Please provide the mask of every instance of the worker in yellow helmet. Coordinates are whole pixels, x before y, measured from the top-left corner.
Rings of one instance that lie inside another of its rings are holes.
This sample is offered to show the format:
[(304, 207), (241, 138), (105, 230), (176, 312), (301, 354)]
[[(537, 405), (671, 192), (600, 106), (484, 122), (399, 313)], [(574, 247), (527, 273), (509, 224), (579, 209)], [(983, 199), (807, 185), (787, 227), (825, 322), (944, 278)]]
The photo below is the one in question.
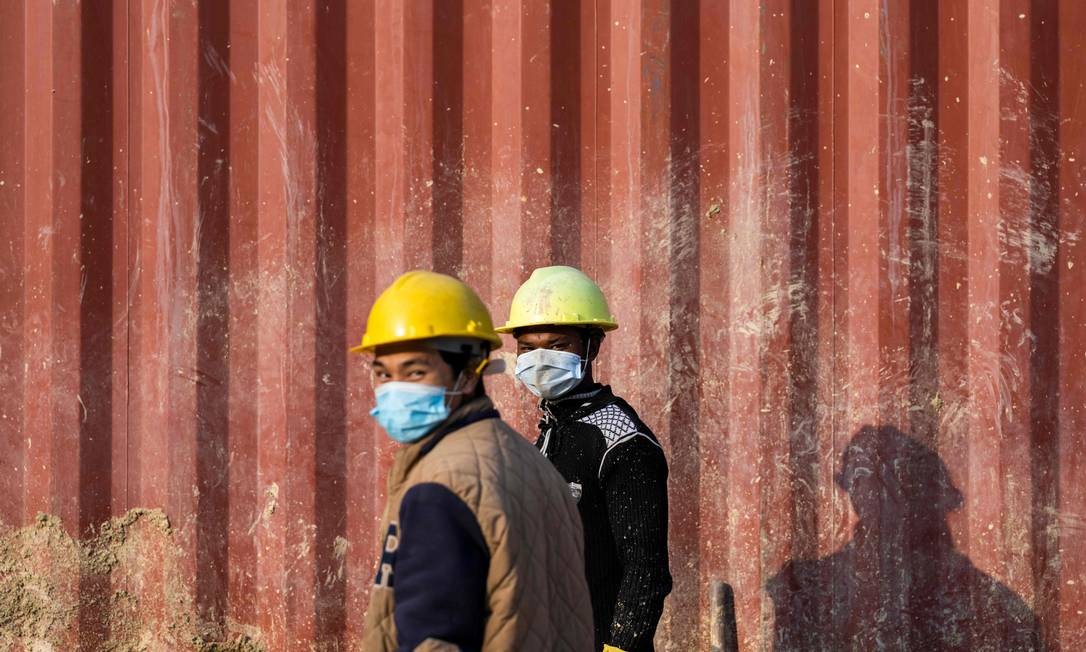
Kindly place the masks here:
[(593, 365), (607, 332), (619, 327), (600, 288), (584, 273), (568, 266), (538, 268), (514, 295), (507, 323), (496, 331), (513, 335), (517, 342), (516, 376), (539, 400), (543, 417), (536, 445), (561, 473), (577, 503), (584, 527), (586, 573), (593, 607), (596, 650), (653, 651), (653, 638), (671, 582), (667, 548), (667, 463), (656, 437), (631, 406), (593, 378)]
[(490, 350), (501, 345), (486, 307), (467, 285), (447, 275), (418, 271), (403, 275), (381, 294), (371, 309), (361, 344), (351, 350), (371, 355), (376, 402), (372, 415), (399, 447), (388, 480), (388, 497), (381, 528), (383, 542), (366, 620), (363, 649), (369, 651), (434, 650), (588, 650), (592, 643), (591, 609), (584, 573), (582, 531), (576, 508), (560, 475), (522, 437), (502, 421), (485, 392), (482, 374), (488, 365)]

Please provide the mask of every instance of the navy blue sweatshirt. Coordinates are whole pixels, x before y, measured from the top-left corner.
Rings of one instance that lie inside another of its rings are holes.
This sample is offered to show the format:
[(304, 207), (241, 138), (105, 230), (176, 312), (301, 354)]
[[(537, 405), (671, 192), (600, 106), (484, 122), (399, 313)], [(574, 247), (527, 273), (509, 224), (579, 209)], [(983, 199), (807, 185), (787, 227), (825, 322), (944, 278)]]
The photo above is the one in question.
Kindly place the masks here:
[(430, 637), (457, 644), (461, 650), (478, 650), (482, 647), (486, 606), (486, 581), (489, 565), (489, 553), (475, 516), (464, 502), (443, 485), (431, 482), (413, 486), (404, 496), (399, 517), (402, 538), (395, 561), (394, 615), (400, 651), (410, 651)]
[[(392, 587), (395, 601), (394, 619), (398, 637), (398, 650), (410, 652), (428, 638), (436, 638), (456, 645), (464, 652), (481, 650), (486, 619), (486, 583), (490, 562), (489, 551), (476, 517), (465, 503), (443, 484), (423, 483), (410, 488), (403, 497), (399, 513), (399, 543), (391, 557), (381, 561), (394, 567)], [(424, 454), (428, 452), (449, 433), (479, 420), (499, 417), (498, 413), (492, 410), (441, 427), (424, 449)]]

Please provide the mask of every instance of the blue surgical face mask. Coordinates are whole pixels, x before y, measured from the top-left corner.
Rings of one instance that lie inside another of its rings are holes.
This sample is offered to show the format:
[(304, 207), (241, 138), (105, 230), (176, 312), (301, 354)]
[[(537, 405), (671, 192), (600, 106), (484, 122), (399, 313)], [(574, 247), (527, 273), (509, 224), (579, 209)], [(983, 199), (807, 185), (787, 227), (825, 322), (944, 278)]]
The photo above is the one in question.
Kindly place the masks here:
[(536, 349), (518, 356), (515, 373), (516, 377), (535, 395), (546, 400), (553, 400), (566, 394), (578, 386), (584, 377), (585, 363), (581, 357), (572, 353), (547, 349)]
[(446, 403), (446, 396), (457, 392), (448, 392), (445, 387), (412, 382), (389, 382), (381, 385), (375, 390), (376, 406), (370, 413), (386, 432), (390, 438), (402, 444), (408, 444), (420, 440), (449, 416), (449, 409)]

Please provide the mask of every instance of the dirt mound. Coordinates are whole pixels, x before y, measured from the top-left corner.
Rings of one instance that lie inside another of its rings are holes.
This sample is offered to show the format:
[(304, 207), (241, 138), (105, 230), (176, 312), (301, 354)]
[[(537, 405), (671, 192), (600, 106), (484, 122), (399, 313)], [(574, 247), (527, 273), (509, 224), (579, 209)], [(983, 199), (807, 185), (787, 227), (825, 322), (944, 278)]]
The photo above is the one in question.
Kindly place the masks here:
[(88, 646), (109, 652), (131, 652), (167, 649), (206, 652), (258, 652), (264, 649), (258, 640), (238, 632), (221, 641), (200, 625), (192, 595), (191, 578), (182, 565), (182, 555), (166, 515), (158, 509), (136, 509), (103, 524), (94, 535), (78, 542), (69, 535), (57, 517), (41, 514), (33, 524), (0, 534), (0, 649), (81, 649)]

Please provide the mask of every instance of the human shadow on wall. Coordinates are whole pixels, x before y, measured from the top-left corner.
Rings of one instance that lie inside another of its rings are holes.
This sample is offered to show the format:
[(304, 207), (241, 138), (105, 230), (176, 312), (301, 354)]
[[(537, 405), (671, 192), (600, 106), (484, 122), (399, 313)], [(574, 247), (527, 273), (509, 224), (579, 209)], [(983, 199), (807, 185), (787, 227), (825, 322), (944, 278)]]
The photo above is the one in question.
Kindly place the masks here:
[(954, 548), (946, 516), (963, 504), (963, 494), (955, 487), (943, 461), (933, 449), (891, 426), (865, 426), (856, 433), (844, 452), (836, 482), (848, 495), (858, 518), (853, 537), (842, 549), (822, 559), (789, 561), (766, 585), (775, 607), (775, 650), (1041, 650), (1043, 646), (1037, 619), (1022, 599), (1004, 585), (977, 569), (968, 558)]

